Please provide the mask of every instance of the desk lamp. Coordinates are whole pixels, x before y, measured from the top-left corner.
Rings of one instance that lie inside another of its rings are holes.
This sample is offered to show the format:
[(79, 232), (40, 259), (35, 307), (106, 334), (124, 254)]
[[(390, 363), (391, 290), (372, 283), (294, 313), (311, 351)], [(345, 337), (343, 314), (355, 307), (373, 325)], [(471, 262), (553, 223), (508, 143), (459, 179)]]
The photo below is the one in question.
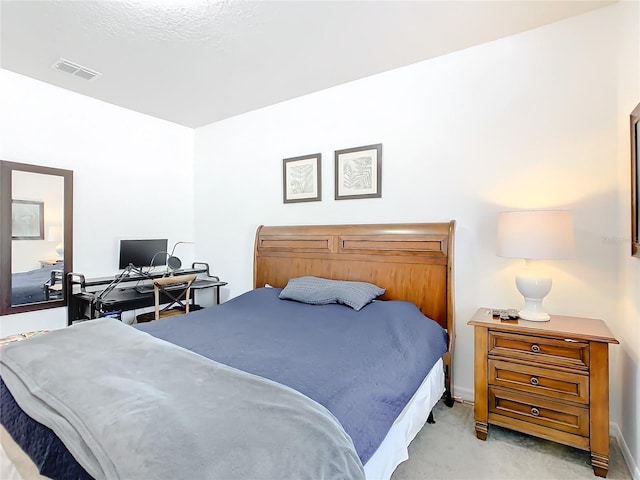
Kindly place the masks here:
[(177, 246), (181, 244), (192, 244), (196, 242), (190, 241), (177, 241), (173, 246), (171, 253), (168, 254), (167, 263), (167, 271), (171, 270), (172, 275), (174, 271), (180, 269), (182, 265), (181, 260), (177, 257), (173, 255), (175, 251)]
[(525, 299), (525, 306), (519, 313), (520, 318), (532, 321), (547, 321), (550, 317), (543, 309), (542, 304), (544, 297), (551, 291), (552, 279), (547, 270), (540, 264), (538, 260), (561, 259), (575, 257), (574, 235), (571, 215), (570, 211), (552, 210), (524, 210), (500, 213), (498, 224), (497, 255), (504, 257), (525, 259), (525, 267), (516, 275), (516, 286)]

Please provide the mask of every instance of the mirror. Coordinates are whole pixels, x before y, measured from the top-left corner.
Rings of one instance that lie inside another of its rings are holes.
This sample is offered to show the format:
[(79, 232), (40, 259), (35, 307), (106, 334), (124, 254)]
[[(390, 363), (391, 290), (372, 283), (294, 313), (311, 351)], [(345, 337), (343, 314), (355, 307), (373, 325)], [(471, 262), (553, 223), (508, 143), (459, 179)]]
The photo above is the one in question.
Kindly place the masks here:
[(73, 222), (73, 171), (0, 160), (0, 315), (4, 315), (65, 306), (66, 302), (65, 275), (72, 270), (73, 246), (72, 228)]
[(631, 155), (631, 175), (632, 181), (631, 190), (632, 200), (631, 198), (632, 228), (632, 239), (631, 243), (632, 249), (632, 255), (640, 258), (640, 170), (639, 166), (640, 142), (640, 103), (633, 111), (630, 116), (630, 133)]

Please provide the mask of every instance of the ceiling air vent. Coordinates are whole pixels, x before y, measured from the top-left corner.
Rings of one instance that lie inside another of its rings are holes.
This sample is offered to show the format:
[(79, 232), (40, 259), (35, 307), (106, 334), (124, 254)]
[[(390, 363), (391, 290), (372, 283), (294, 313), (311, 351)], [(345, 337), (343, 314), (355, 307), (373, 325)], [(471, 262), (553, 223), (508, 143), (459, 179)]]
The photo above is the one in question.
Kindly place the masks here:
[(101, 73), (92, 70), (75, 63), (62, 58), (59, 58), (52, 66), (52, 68), (77, 77), (81, 78), (85, 80), (92, 80), (102, 75)]

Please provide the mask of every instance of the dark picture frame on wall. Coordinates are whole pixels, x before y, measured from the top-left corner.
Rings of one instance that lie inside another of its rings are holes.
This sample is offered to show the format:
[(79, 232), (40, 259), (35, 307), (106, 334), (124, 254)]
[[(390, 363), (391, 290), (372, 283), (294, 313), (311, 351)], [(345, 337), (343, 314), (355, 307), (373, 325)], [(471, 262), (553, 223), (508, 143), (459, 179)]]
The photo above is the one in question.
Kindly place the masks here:
[(335, 200), (349, 199), (381, 198), (381, 180), (382, 144), (369, 145), (335, 151)]
[(40, 201), (18, 200), (12, 199), (12, 240), (44, 240), (44, 203)]
[(309, 202), (321, 200), (321, 153), (315, 154), (283, 159), (283, 202), (288, 203)]
[(630, 135), (631, 157), (631, 211), (632, 215), (631, 222), (632, 227), (631, 252), (633, 256), (640, 258), (640, 167), (639, 163), (640, 145), (640, 104), (630, 113)]

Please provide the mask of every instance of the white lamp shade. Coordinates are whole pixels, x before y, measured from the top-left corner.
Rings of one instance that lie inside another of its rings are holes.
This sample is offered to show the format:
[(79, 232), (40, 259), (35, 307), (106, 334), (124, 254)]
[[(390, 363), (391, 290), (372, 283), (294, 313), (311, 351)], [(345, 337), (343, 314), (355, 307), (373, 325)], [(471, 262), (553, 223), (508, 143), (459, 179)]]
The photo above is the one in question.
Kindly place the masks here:
[(58, 242), (62, 241), (63, 231), (62, 233), (62, 228), (61, 226), (57, 226), (53, 225), (55, 226), (50, 226), (48, 229), (48, 236), (47, 240), (51, 242)]
[(64, 256), (63, 229), (61, 225), (53, 225), (48, 227), (48, 231), (47, 240), (51, 242), (57, 242), (56, 248), (55, 248), (58, 255), (58, 260), (63, 260)]
[(500, 214), (498, 222), (497, 255), (504, 257), (527, 259), (556, 259), (571, 258), (575, 256), (575, 244), (571, 212), (562, 210), (525, 210), (505, 212)]

